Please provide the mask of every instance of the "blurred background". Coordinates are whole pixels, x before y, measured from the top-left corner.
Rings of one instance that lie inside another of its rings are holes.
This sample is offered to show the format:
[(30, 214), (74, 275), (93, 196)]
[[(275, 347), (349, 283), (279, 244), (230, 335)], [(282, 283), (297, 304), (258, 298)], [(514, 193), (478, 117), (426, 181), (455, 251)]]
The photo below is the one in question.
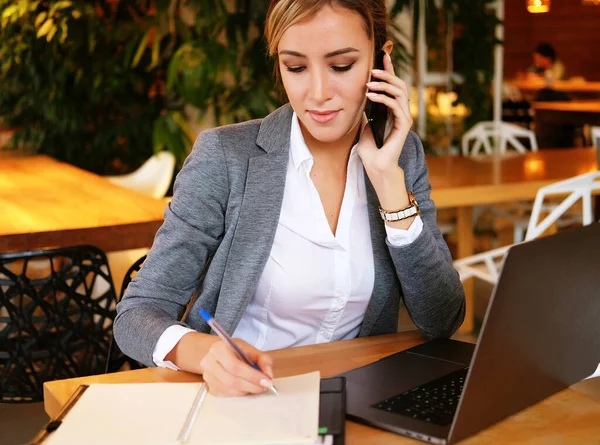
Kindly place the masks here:
[[(272, 66), (266, 56), (262, 31), (268, 0), (113, 0), (79, 1), (1, 0), (0, 83), (0, 111), (3, 145), (46, 154), (100, 174), (123, 174), (135, 169), (154, 152), (165, 150), (172, 152), (180, 166), (200, 128), (263, 117), (282, 103), (273, 88)], [(583, 82), (600, 80), (595, 24), (600, 18), (600, 10), (593, 1), (545, 0), (507, 0), (501, 3), (485, 0), (389, 0), (391, 36), (397, 45), (393, 55), (401, 76), (413, 86), (414, 95), (423, 97), (424, 106), (412, 100), (414, 115), (419, 119), (416, 128), (431, 153), (448, 153), (459, 147), (464, 130), (493, 117), (494, 47), (503, 43), (501, 60), (496, 53), (496, 64), (503, 64), (502, 80), (517, 79), (533, 65), (532, 53), (540, 42), (550, 42), (566, 68), (565, 78)], [(572, 144), (585, 145), (585, 135), (580, 131)], [(498, 26), (502, 23), (504, 30), (499, 39)]]

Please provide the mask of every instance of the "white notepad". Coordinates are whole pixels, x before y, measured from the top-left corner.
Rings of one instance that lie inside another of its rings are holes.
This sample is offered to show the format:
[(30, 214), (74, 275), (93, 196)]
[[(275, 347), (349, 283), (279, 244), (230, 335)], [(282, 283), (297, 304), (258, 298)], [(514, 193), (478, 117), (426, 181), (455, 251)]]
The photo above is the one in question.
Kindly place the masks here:
[[(136, 384), (92, 384), (65, 416), (61, 425), (46, 441), (46, 445), (174, 445), (179, 443), (177, 439), (202, 384), (198, 383), (140, 383)], [(314, 372), (307, 374), (273, 380), (280, 396), (268, 392), (260, 395), (231, 398), (216, 397), (209, 394), (204, 399), (185, 445), (226, 445), (311, 444), (317, 439), (318, 431), (320, 373)]]

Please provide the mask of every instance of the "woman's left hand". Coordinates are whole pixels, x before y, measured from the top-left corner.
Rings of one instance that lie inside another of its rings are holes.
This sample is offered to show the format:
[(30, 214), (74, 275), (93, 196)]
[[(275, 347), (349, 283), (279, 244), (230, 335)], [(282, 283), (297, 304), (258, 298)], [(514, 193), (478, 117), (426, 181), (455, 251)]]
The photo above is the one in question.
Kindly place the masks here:
[(368, 99), (374, 102), (382, 103), (387, 106), (392, 118), (392, 128), (380, 150), (376, 145), (371, 130), (370, 125), (366, 125), (361, 135), (358, 146), (357, 151), (372, 182), (382, 175), (396, 176), (401, 170), (397, 163), (408, 134), (412, 126), (413, 122), (409, 107), (409, 93), (406, 83), (396, 76), (390, 57), (387, 53), (384, 57), (384, 70), (372, 70), (373, 77), (382, 80), (367, 83), (368, 90), (367, 95)]

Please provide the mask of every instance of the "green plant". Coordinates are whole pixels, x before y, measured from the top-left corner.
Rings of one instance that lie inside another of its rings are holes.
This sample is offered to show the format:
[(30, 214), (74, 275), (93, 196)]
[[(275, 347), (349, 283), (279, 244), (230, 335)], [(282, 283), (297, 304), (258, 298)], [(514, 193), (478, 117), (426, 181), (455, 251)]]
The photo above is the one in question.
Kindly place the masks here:
[(189, 107), (198, 108), (201, 119), (211, 113), (215, 124), (224, 124), (264, 116), (281, 104), (273, 88), (271, 63), (266, 59), (262, 29), (269, 1), (237, 1), (228, 8), (224, 0), (98, 0), (92, 6), (70, 1), (0, 0), (1, 33), (0, 52), (0, 116), (4, 116), (4, 124), (17, 129), (13, 144), (51, 155), (101, 174), (134, 168), (154, 150), (170, 149), (182, 162), (189, 150), (192, 137), (187, 114)]
[[(463, 83), (456, 86), (457, 98), (456, 103), (463, 103), (471, 112), (465, 119), (465, 128), (469, 128), (478, 122), (490, 119), (492, 111), (491, 85), (493, 78), (493, 68), (494, 46), (502, 43), (495, 38), (495, 27), (500, 22), (496, 16), (493, 6), (496, 0), (444, 0), (440, 2), (441, 8), (436, 7), (436, 0), (426, 0), (426, 36), (429, 50), (428, 57), (429, 70), (446, 70), (445, 54), (446, 13), (451, 12), (453, 23), (453, 71), (462, 77)], [(413, 37), (416, 41), (420, 11), (418, 1), (413, 1), (414, 13)], [(392, 10), (392, 14), (397, 14), (411, 5), (411, 0), (397, 0)]]
[(271, 61), (267, 60), (262, 33), (262, 29), (269, 1), (262, 0), (226, 2), (222, 0), (194, 0), (180, 1), (156, 1), (154, 14), (145, 18), (142, 26), (144, 32), (132, 61), (132, 67), (142, 66), (148, 69), (163, 65), (167, 68), (163, 74), (165, 85), (165, 95), (169, 109), (184, 111), (187, 104), (199, 109), (201, 119), (211, 112), (214, 124), (225, 124), (264, 116), (281, 104), (273, 89)]
[[(156, 13), (143, 24), (145, 30), (133, 60), (133, 66), (144, 65), (143, 55), (145, 55), (148, 70), (162, 63), (168, 64), (165, 80), (165, 94), (172, 108), (184, 109), (183, 105), (192, 105), (200, 111), (200, 116), (204, 117), (211, 111), (213, 122), (218, 125), (263, 117), (282, 104), (281, 98), (274, 89), (272, 60), (267, 59), (263, 29), (269, 0), (237, 0), (233, 1), (213, 0), (184, 0), (156, 1)], [(396, 52), (397, 63), (407, 63), (408, 55), (396, 39), (395, 44), (402, 50)], [(392, 38), (403, 35), (402, 30), (392, 24), (393, 33)], [(153, 42), (149, 43), (149, 36), (154, 36)]]
[(481, 121), (490, 120), (492, 116), (492, 103), (491, 86), (494, 74), (494, 46), (503, 43), (495, 38), (495, 26), (500, 23), (493, 7), (495, 0), (451, 0), (454, 4), (454, 19), (456, 24), (454, 46), (454, 63), (457, 71), (464, 79), (463, 83), (457, 90), (458, 96), (456, 101), (462, 103), (472, 111), (465, 119), (465, 128), (469, 128)]
[[(200, 119), (206, 118), (216, 125), (262, 117), (281, 104), (272, 80), (273, 64), (267, 59), (262, 31), (269, 0), (96, 0), (92, 3), (66, 0), (0, 0), (0, 113), (6, 125), (17, 128), (12, 144), (50, 155), (98, 173), (117, 173), (134, 169), (155, 150), (167, 149), (175, 154), (181, 162), (189, 151), (193, 137), (189, 128), (190, 108), (198, 109)], [(466, 81), (458, 99), (474, 110), (472, 116), (486, 109), (486, 85), (491, 75), (487, 63), (492, 51), (487, 49), (490, 26), (475, 22), (472, 29), (462, 22), (478, 21), (481, 17), (468, 0), (447, 0), (448, 6), (456, 9), (457, 27), (463, 26), (465, 32), (457, 36), (456, 45), (462, 48), (457, 65)], [(396, 40), (395, 63), (407, 65), (410, 56), (400, 42)], [(397, 0), (391, 11), (393, 17), (409, 0)], [(402, 36), (402, 30), (393, 25), (392, 37)], [(483, 5), (490, 0), (473, 0)]]
[(136, 167), (153, 152), (152, 123), (161, 113), (163, 98), (149, 94), (156, 85), (156, 73), (141, 68), (132, 70), (130, 62), (140, 28), (126, 5), (98, 1), (92, 4), (86, 2), (21, 0), (0, 0), (0, 113), (6, 125), (16, 128), (13, 145), (50, 155), (98, 173), (116, 173)]

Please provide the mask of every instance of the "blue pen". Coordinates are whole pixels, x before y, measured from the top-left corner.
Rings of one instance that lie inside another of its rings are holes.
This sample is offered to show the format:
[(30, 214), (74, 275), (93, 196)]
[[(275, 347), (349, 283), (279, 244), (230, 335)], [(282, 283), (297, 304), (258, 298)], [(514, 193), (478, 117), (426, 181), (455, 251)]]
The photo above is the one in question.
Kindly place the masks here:
[[(234, 352), (237, 356), (250, 366), (259, 371), (262, 372), (257, 364), (253, 363), (247, 356), (235, 343), (220, 324), (206, 311), (204, 309), (200, 309), (200, 315), (204, 320), (216, 333)], [(270, 389), (274, 394), (279, 395), (279, 394), (275, 387), (271, 385)]]

